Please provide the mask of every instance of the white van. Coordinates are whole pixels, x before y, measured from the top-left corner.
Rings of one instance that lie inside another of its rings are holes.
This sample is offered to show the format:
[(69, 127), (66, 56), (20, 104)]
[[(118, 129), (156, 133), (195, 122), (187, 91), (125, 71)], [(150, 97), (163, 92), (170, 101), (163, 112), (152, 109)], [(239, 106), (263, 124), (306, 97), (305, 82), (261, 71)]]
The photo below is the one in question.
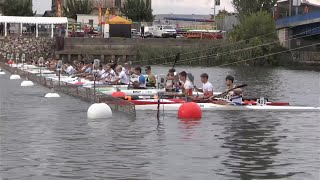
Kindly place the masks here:
[(168, 25), (159, 25), (149, 28), (149, 32), (152, 33), (153, 37), (166, 38), (167, 38), (171, 37), (176, 38), (177, 34), (176, 30), (172, 27), (174, 26)]

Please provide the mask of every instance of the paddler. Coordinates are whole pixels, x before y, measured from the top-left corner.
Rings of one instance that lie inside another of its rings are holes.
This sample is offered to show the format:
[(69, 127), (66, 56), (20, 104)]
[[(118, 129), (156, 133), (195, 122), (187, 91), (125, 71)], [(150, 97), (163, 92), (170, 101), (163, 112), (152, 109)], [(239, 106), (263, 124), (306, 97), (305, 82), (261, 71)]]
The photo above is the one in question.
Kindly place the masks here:
[(100, 78), (105, 72), (105, 68), (104, 70), (103, 65), (99, 65), (99, 68), (97, 72), (97, 78)]
[(156, 85), (156, 78), (154, 74), (153, 74), (151, 70), (151, 66), (146, 66), (145, 69), (145, 71), (148, 76), (146, 80), (147, 84), (145, 85), (148, 87), (155, 87)]
[(187, 79), (187, 73), (184, 71), (183, 71), (179, 73), (179, 77), (180, 81), (182, 84), (181, 86), (183, 94), (187, 95), (188, 96), (192, 96), (193, 94), (193, 86), (191, 82)]
[(166, 80), (166, 91), (174, 91), (175, 87), (179, 87), (180, 86), (179, 79), (179, 75), (177, 74), (175, 69), (170, 69), (167, 75)]
[(134, 74), (138, 77), (138, 81), (133, 82), (133, 87), (139, 89), (145, 89), (146, 87), (146, 80), (144, 76), (144, 75), (141, 74), (141, 67), (136, 67), (134, 71)]
[(207, 73), (203, 73), (203, 75), (202, 73), (200, 77), (201, 79), (202, 84), (203, 82), (202, 89), (200, 89), (195, 86), (194, 85), (195, 90), (199, 91), (197, 92), (202, 92), (204, 95), (200, 98), (204, 99), (208, 99), (213, 96), (213, 91), (214, 93), (213, 85), (208, 81), (208, 77), (209, 78)]
[[(225, 98), (225, 99), (230, 101), (233, 105), (242, 105), (243, 101), (242, 96), (243, 96), (243, 92), (242, 89), (238, 88), (236, 89), (235, 89), (229, 92)], [(236, 87), (236, 85), (234, 85), (234, 77), (230, 75), (229, 74), (226, 78), (227, 91), (228, 91)]]
[(115, 79), (112, 83), (112, 84), (116, 84), (127, 85), (129, 84), (128, 76), (126, 74), (124, 70), (123, 72), (123, 67), (120, 65), (119, 64), (116, 68), (116, 71), (117, 75)]
[(115, 73), (113, 69), (112, 70), (111, 65), (110, 63), (106, 65), (105, 65), (104, 69), (104, 73), (100, 75), (101, 76), (97, 78), (97, 81), (110, 82), (111, 82), (113, 77), (115, 77)]
[(134, 70), (133, 70), (131, 66), (132, 64), (131, 60), (130, 62), (129, 60), (128, 62), (124, 64), (123, 71), (125, 71), (127, 75), (132, 75)]

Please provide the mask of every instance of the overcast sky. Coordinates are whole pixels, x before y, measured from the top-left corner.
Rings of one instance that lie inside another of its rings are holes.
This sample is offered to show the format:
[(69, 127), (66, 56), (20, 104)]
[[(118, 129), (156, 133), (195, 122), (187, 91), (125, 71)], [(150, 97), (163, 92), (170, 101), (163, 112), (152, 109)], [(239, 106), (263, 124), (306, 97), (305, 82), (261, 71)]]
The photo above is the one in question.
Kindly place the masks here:
[[(154, 14), (167, 14), (171, 13), (178, 14), (213, 14), (213, 4), (214, 0), (153, 0), (152, 3)], [(51, 4), (52, 0), (33, 0), (33, 5), (34, 10), (37, 10), (37, 14), (43, 14), (46, 10), (50, 10), (51, 8)], [(217, 10), (226, 8), (224, 9), (231, 11), (233, 10), (230, 0), (221, 0), (221, 6), (216, 8), (218, 9)]]

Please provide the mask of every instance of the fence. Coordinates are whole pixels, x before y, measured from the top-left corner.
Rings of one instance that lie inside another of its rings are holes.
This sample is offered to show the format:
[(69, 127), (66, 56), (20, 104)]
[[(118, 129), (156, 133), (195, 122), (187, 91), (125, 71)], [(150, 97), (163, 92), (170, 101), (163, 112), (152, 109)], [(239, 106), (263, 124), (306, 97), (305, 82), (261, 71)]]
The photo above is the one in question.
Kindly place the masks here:
[(24, 78), (28, 78), (30, 80), (48, 88), (53, 88), (55, 91), (63, 93), (80, 99), (88, 102), (95, 103), (95, 102), (100, 103), (105, 103), (109, 105), (112, 110), (125, 113), (131, 117), (135, 117), (136, 115), (135, 106), (134, 104), (124, 100), (100, 93), (101, 92), (94, 92), (94, 90), (90, 88), (86, 88), (79, 86), (62, 82), (60, 84), (56, 81), (54, 81), (45, 77), (30, 73), (17, 68), (12, 67), (8, 65), (3, 62), (0, 62), (0, 66), (4, 69), (11, 73), (17, 74)]

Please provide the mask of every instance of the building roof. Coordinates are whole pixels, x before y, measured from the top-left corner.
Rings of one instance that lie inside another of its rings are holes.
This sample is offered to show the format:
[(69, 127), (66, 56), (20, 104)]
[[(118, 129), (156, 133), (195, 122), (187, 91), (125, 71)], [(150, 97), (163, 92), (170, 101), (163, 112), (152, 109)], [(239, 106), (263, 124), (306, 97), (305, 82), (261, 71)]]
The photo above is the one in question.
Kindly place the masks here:
[[(313, 6), (320, 7), (320, 0), (300, 0), (302, 5), (308, 5)], [(288, 0), (278, 0), (277, 3), (289, 3)]]
[(126, 19), (119, 16), (112, 16), (109, 20), (109, 24), (132, 24), (132, 21)]
[(15, 23), (33, 24), (64, 24), (68, 23), (68, 21), (67, 17), (32, 17), (14, 16), (0, 16), (0, 22)]

